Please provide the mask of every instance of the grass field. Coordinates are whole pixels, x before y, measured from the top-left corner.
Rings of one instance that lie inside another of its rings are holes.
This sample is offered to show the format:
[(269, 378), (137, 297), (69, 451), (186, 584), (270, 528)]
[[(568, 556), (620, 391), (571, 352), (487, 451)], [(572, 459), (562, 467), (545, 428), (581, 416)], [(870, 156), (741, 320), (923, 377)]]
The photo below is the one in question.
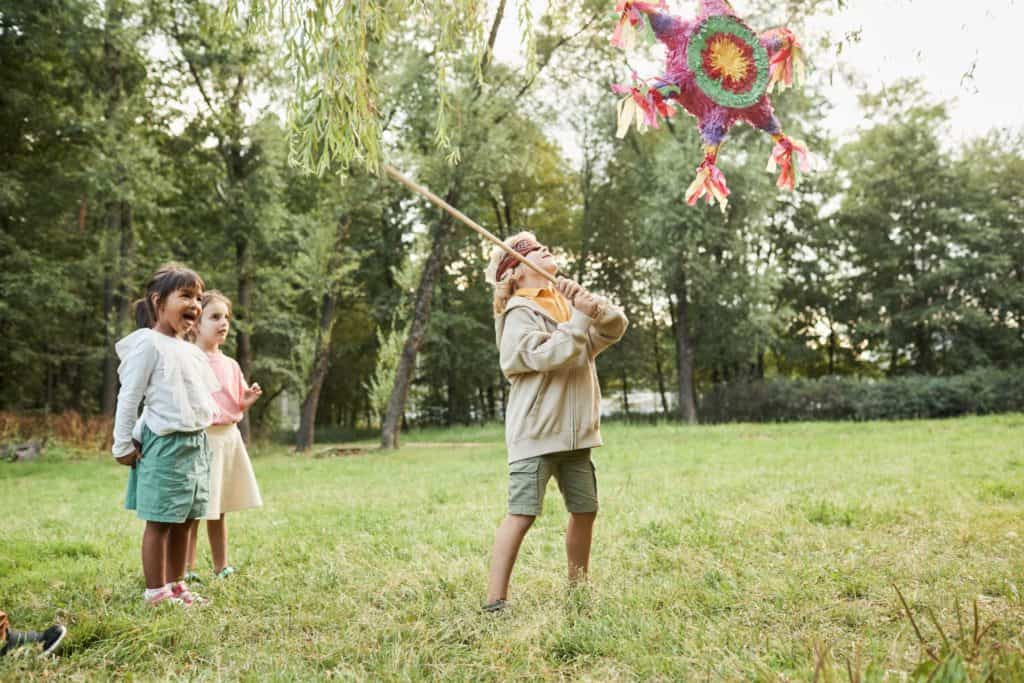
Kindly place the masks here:
[[(279, 680), (811, 680), (815, 675), (848, 681), (848, 669), (873, 679), (905, 680), (928, 656), (914, 629), (944, 666), (949, 681), (961, 667), (979, 681), (993, 669), (997, 680), (1024, 680), (1024, 415), (925, 422), (653, 427), (606, 426), (606, 446), (595, 452), (601, 497), (590, 585), (571, 591), (564, 580), (563, 530), (567, 516), (552, 482), (542, 517), (528, 536), (512, 581), (512, 610), (500, 615), (480, 614), (490, 543), (505, 506), (506, 472), (500, 427), (417, 433), (396, 454), (326, 455), (299, 458), (276, 446), (254, 450), (254, 463), (267, 505), (230, 518), (235, 578), (205, 585), (213, 604), (201, 610), (147, 609), (141, 604), (140, 523), (121, 507), (126, 471), (104, 456), (58, 453), (40, 464), (0, 464), (0, 605), (19, 627), (41, 627), (58, 618), (71, 629), (59, 659), (44, 661), (24, 654), (0, 660), (0, 680), (163, 678)], [(992, 624), (974, 646), (974, 603), (983, 627)], [(905, 596), (915, 623), (907, 617), (893, 585)], [(204, 534), (200, 541), (207, 576), (208, 551)]]

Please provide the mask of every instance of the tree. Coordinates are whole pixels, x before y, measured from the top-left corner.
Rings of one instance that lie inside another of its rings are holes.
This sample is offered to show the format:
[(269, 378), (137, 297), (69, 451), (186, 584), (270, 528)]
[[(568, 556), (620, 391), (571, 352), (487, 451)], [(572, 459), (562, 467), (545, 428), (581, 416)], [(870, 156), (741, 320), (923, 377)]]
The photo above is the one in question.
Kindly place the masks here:
[(943, 104), (931, 103), (916, 83), (902, 83), (882, 93), (862, 97), (867, 121), (872, 124), (857, 140), (843, 147), (838, 156), (848, 183), (837, 220), (842, 235), (849, 245), (849, 259), (854, 271), (852, 281), (858, 302), (860, 323), (852, 335), (888, 356), (888, 372), (895, 375), (909, 368), (922, 373), (936, 373), (939, 368), (939, 353), (948, 319), (962, 303), (950, 267), (962, 245), (962, 196), (958, 193), (949, 156), (940, 143), (940, 130), (947, 118)]
[[(266, 272), (285, 253), (271, 248), (273, 243), (287, 237), (282, 225), (287, 217), (281, 199), (284, 167), (276, 121), (271, 115), (255, 116), (246, 112), (259, 96), (274, 91), (273, 69), (265, 48), (259, 46), (255, 37), (242, 28), (224, 22), (218, 8), (202, 0), (184, 0), (165, 6), (165, 23), (175, 49), (174, 62), (183, 90), (195, 93), (201, 104), (188, 122), (187, 135), (193, 146), (191, 153), (206, 164), (200, 174), (191, 174), (185, 181), (190, 184), (199, 179), (216, 193), (199, 192), (209, 198), (202, 211), (203, 231), (215, 235), (216, 248), (229, 250), (233, 255), (234, 310), (236, 325), (236, 358), (245, 377), (252, 377), (255, 368), (253, 336), (261, 319), (255, 315), (255, 298), (261, 272)], [(247, 417), (240, 425), (244, 438), (249, 439), (250, 421)], [(207, 146), (208, 139), (214, 142), (212, 149)]]
[(132, 291), (140, 277), (135, 259), (137, 235), (136, 216), (152, 216), (159, 200), (168, 190), (167, 183), (158, 172), (162, 164), (157, 146), (159, 140), (153, 133), (159, 124), (153, 101), (158, 86), (147, 73), (147, 60), (142, 51), (142, 42), (154, 32), (154, 22), (141, 5), (127, 0), (112, 0), (105, 4), (103, 16), (101, 69), (94, 96), (95, 105), (100, 113), (93, 148), (94, 154), (83, 174), (91, 186), (86, 201), (100, 211), (103, 264), (103, 311), (105, 334), (101, 410), (104, 415), (113, 416), (118, 387), (117, 365), (114, 343), (130, 330)]
[[(494, 151), (491, 146), (498, 143), (507, 118), (514, 116), (521, 99), (534, 86), (534, 78), (529, 76), (520, 84), (505, 70), (496, 86), (485, 89), (478, 79), (460, 93), (459, 128), (456, 145), (463, 155), (463, 162), (454, 167), (429, 157), (431, 150), (421, 144), (414, 151), (420, 155), (423, 176), (430, 186), (442, 188), (441, 194), (449, 204), (458, 205), (468, 194), (474, 172)], [(443, 212), (439, 218), (433, 220), (430, 229), (430, 249), (416, 291), (409, 331), (396, 370), (394, 386), (383, 421), (381, 432), (381, 447), (387, 449), (396, 448), (405, 407), (413, 379), (417, 357), (427, 331), (435, 285), (442, 274), (444, 246), (452, 232), (453, 217)], [(407, 96), (414, 106), (406, 114), (414, 130), (419, 129), (436, 99), (432, 94), (435, 84), (418, 77), (406, 84)], [(567, 45), (573, 33), (543, 43), (541, 61), (547, 65), (557, 50)], [(490, 53), (504, 14), (499, 10), (494, 17), (486, 51)], [(481, 66), (481, 75), (486, 77), (488, 67), (494, 67), (489, 60)], [(422, 135), (414, 137), (422, 141)]]
[[(4, 376), (12, 381), (9, 401), (50, 408), (111, 409), (116, 387), (113, 339), (126, 332), (130, 294), (138, 278), (131, 254), (140, 219), (144, 224), (155, 216), (155, 205), (167, 186), (159, 179), (159, 120), (149, 99), (155, 84), (147, 75), (140, 43), (152, 26), (138, 3), (120, 0), (101, 6), (88, 2), (48, 0), (44, 2), (10, 2), (0, 16), (0, 51), (4, 65), (2, 83), (4, 141), (0, 145), (0, 222), (4, 244), (0, 283), (7, 304), (0, 308), (0, 327), (10, 344)], [(45, 386), (43, 394), (25, 394), (24, 387)]]
[(367, 257), (354, 247), (353, 233), (367, 234), (377, 230), (381, 222), (383, 209), (379, 181), (365, 175), (351, 179), (343, 186), (332, 180), (317, 180), (317, 195), (310, 204), (312, 223), (309, 237), (295, 271), (302, 279), (296, 284), (305, 291), (304, 297), (315, 304), (313, 308), (317, 315), (312, 342), (312, 351), (304, 387), (296, 449), (299, 453), (308, 450), (314, 442), (314, 430), (321, 393), (331, 367), (336, 340), (335, 327), (346, 305), (351, 308), (360, 296), (360, 286), (357, 278), (360, 261)]
[(1024, 132), (997, 130), (985, 137), (965, 145), (954, 162), (954, 182), (966, 190), (960, 205), (965, 214), (961, 235), (962, 251), (958, 252), (955, 273), (958, 292), (971, 306), (962, 308), (959, 316), (949, 322), (949, 331), (954, 334), (954, 342), (946, 352), (946, 366), (955, 372), (986, 363), (1010, 368), (1019, 364), (1024, 345)]
[[(382, 107), (378, 93), (379, 76), (374, 65), (381, 56), (374, 51), (379, 44), (400, 42), (410, 27), (426, 26), (434, 58), (433, 80), (437, 82), (434, 142), (455, 161), (459, 153), (449, 141), (449, 74), (467, 51), (474, 56), (469, 73), (482, 80), (485, 75), (496, 35), (493, 28), (484, 51), (484, 4), (474, 0), (437, 1), (403, 0), (397, 2), (328, 0), (311, 5), (301, 0), (231, 0), (228, 15), (259, 23), (267, 34), (285, 33), (284, 60), (295, 75), (290, 113), (293, 135), (293, 159), (305, 169), (322, 174), (332, 169), (346, 170), (355, 161), (377, 171), (384, 157)], [(529, 30), (531, 11), (527, 0), (522, 0), (520, 17), (526, 21), (526, 36), (532, 35)], [(499, 4), (497, 26), (506, 6), (504, 0)]]

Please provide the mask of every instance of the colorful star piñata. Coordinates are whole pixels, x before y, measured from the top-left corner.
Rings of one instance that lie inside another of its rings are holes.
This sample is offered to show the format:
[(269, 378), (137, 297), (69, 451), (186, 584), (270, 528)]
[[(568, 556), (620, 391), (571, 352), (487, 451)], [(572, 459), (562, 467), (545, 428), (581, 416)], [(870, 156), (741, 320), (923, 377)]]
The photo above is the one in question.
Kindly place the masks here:
[(690, 21), (668, 14), (664, 0), (658, 3), (620, 2), (615, 8), (620, 17), (611, 42), (624, 50), (634, 46), (638, 28), (654, 36), (668, 47), (664, 74), (648, 82), (633, 75), (633, 85), (613, 85), (614, 91), (625, 96), (619, 103), (618, 137), (623, 137), (633, 122), (641, 132), (648, 127), (658, 128), (658, 117), (667, 118), (674, 114), (674, 102), (697, 118), (700, 134), (705, 145), (705, 157), (684, 197), (691, 206), (704, 196), (709, 204), (718, 202), (724, 212), (730, 193), (723, 174), (716, 165), (718, 151), (733, 123), (743, 120), (771, 135), (775, 143), (767, 170), (781, 169), (777, 183), (779, 188), (794, 189), (798, 170), (807, 171), (808, 153), (804, 146), (783, 133), (768, 96), (777, 85), (780, 92), (793, 85), (794, 76), (803, 81), (802, 48), (791, 30), (776, 27), (757, 36), (735, 13), (727, 0), (700, 0), (698, 17)]

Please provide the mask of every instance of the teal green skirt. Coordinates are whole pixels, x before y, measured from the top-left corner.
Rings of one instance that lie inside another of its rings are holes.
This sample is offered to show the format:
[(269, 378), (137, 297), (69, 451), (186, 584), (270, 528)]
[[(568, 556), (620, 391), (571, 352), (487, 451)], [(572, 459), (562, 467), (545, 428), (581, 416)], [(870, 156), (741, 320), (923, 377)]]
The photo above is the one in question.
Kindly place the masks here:
[(209, 493), (211, 451), (209, 447), (205, 430), (187, 433), (179, 432), (158, 436), (144, 425), (142, 435), (142, 457), (130, 471), (124, 508), (136, 511), (139, 518), (147, 521), (172, 523), (205, 517)]

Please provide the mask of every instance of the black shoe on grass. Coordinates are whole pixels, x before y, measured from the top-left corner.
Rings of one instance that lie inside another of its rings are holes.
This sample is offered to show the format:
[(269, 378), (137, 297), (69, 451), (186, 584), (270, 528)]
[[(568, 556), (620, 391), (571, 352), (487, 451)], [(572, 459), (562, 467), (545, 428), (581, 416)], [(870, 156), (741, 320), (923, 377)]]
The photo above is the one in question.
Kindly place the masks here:
[(58, 647), (66, 635), (67, 631), (66, 627), (59, 624), (55, 624), (43, 632), (40, 642), (44, 645), (41, 655), (48, 655), (54, 652)]
[(7, 641), (4, 647), (0, 650), (0, 654), (5, 654), (18, 647), (39, 643), (43, 645), (42, 655), (47, 655), (53, 652), (59, 645), (66, 635), (66, 627), (57, 624), (52, 626), (42, 633), (31, 631), (17, 631), (12, 629), (8, 630)]
[(499, 599), (489, 604), (485, 605), (480, 610), (485, 613), (497, 613), (505, 610), (508, 606), (507, 600)]

